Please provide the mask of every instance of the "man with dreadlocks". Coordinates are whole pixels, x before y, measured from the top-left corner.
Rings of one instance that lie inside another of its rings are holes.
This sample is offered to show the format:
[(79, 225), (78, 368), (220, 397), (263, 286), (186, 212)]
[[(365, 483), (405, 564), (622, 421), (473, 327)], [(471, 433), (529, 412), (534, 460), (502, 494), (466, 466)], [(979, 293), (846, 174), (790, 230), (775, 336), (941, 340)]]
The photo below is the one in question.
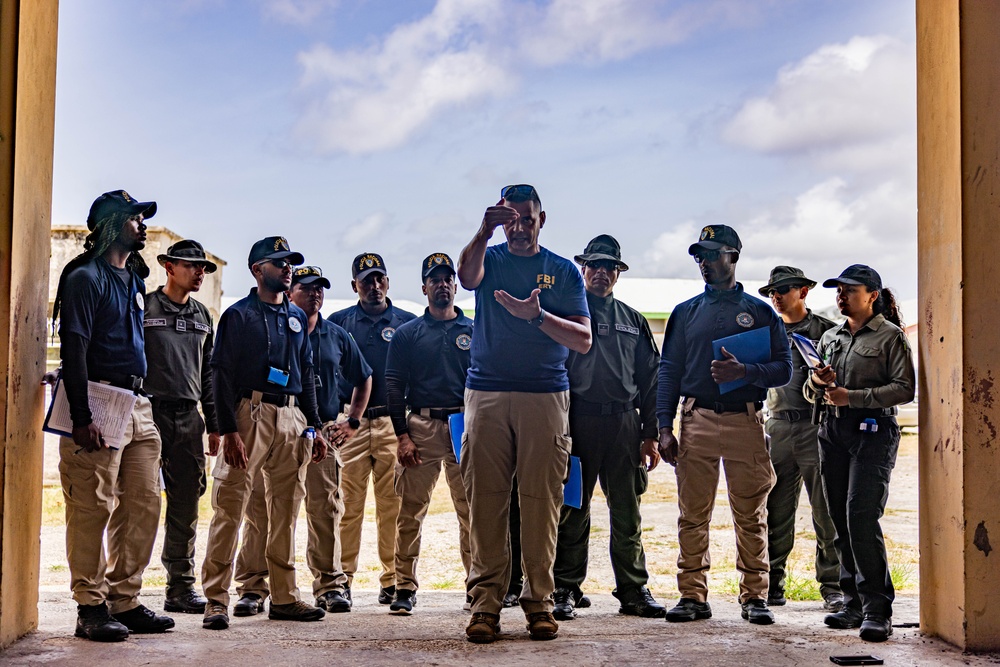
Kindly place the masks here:
[[(73, 422), (72, 437), (60, 437), (60, 474), (65, 498), (67, 556), (74, 599), (79, 604), (75, 635), (95, 641), (123, 641), (131, 633), (161, 633), (175, 626), (171, 617), (159, 616), (137, 601), (144, 569), (148, 565), (155, 538), (160, 508), (159, 465), (161, 444), (149, 401), (141, 387), (146, 371), (143, 330), (145, 278), (150, 273), (138, 252), (146, 244), (145, 220), (156, 213), (156, 202), (138, 202), (122, 189), (103, 194), (93, 202), (87, 221), (89, 233), (83, 253), (68, 264), (60, 277), (52, 320), (62, 311), (60, 330), (63, 386)], [(88, 380), (137, 391), (138, 395), (121, 449), (109, 448), (99, 427), (93, 423), (88, 398)], [(107, 555), (102, 545), (107, 530)]]

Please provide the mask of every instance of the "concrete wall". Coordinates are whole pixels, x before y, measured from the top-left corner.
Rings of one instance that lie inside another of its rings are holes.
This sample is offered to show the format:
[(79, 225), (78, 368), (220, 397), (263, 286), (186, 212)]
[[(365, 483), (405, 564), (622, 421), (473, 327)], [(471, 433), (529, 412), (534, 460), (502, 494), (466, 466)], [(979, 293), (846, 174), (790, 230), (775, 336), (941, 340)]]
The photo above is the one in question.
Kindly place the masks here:
[(995, 257), (996, 219), (1000, 206), (1000, 3), (987, 0), (917, 0), (918, 135), (918, 220), (920, 331), (920, 463), (921, 629), (969, 650), (1000, 650), (1000, 609), (995, 600), (1000, 587), (1000, 554), (990, 555), (1000, 544), (1000, 440), (1000, 396), (993, 385), (1000, 376), (997, 304), (1000, 300), (1000, 268)]
[(48, 242), (51, 205), (58, 0), (4, 1), (0, 2), (0, 356), (6, 368), (4, 391), (0, 391), (0, 598), (0, 648), (37, 626), (38, 579), (41, 513), (42, 442), (41, 433), (43, 394), (39, 379), (44, 369), (44, 348)]

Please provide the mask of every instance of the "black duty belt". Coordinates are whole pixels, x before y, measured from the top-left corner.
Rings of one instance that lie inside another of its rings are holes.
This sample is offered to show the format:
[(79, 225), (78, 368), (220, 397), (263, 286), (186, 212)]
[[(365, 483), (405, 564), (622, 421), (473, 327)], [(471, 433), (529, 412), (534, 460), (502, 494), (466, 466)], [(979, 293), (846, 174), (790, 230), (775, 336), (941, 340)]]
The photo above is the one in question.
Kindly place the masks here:
[(194, 409), (197, 405), (197, 401), (189, 399), (179, 399), (163, 398), (152, 396), (150, 400), (156, 409), (173, 410), (177, 411)]
[(614, 402), (604, 403), (592, 402), (576, 398), (571, 396), (570, 410), (578, 414), (588, 416), (607, 416), (619, 414), (635, 409), (634, 402)]
[(98, 380), (97, 382), (140, 393), (142, 393), (143, 387), (143, 377), (132, 375)]
[(389, 416), (389, 410), (387, 406), (377, 406), (368, 408), (363, 414), (363, 416), (369, 419), (374, 419)]
[(769, 414), (769, 418), (782, 421), (793, 422), (811, 420), (812, 411), (808, 409), (803, 409), (799, 410), (787, 410), (773, 411)]
[(893, 407), (887, 408), (852, 408), (845, 406), (832, 406), (828, 405), (827, 408), (828, 415), (837, 418), (874, 418), (886, 416), (893, 416), (897, 414), (897, 408)]
[[(749, 402), (733, 402), (735, 403), (707, 401), (695, 398), (694, 402), (694, 406), (699, 408), (711, 410), (717, 414), (730, 413), (746, 413)], [(763, 405), (763, 401), (754, 401), (753, 405), (756, 411), (762, 410)]]
[[(282, 407), (295, 406), (294, 395), (267, 393), (261, 393), (260, 402)], [(244, 390), (241, 395), (243, 398), (252, 400), (254, 392), (251, 390)]]
[(462, 413), (466, 409), (463, 407), (455, 407), (451, 408), (423, 408), (415, 409), (412, 411), (422, 416), (447, 422), (452, 414)]

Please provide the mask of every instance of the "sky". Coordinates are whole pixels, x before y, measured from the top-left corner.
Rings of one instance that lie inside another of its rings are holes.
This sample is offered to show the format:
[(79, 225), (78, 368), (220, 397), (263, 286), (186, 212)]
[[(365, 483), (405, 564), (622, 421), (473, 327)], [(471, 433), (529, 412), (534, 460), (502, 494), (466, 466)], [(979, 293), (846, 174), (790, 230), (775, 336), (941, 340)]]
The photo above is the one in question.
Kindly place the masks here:
[[(139, 199), (159, 202), (155, 223), (198, 241), (225, 260), (224, 294), (239, 298), (254, 284), (244, 264), (251, 244), (264, 236), (281, 235), (332, 279), (330, 298), (350, 298), (350, 262), (360, 252), (382, 253), (390, 274), (390, 295), (421, 302), (419, 264), (431, 252), (459, 253), (507, 183), (535, 184), (548, 216), (540, 243), (564, 257), (576, 254), (597, 234), (610, 233), (620, 240), (631, 278), (699, 278), (687, 249), (705, 224), (731, 224), (744, 242), (736, 277), (763, 280), (775, 264), (794, 264), (820, 282), (856, 262), (872, 265), (903, 300), (916, 297), (916, 148), (914, 3), (910, 0), (170, 0), (76, 0), (60, 4), (53, 209), (53, 224), (83, 224), (92, 201), (102, 192), (123, 188)], [(811, 297), (819, 307), (833, 300), (832, 292)]]

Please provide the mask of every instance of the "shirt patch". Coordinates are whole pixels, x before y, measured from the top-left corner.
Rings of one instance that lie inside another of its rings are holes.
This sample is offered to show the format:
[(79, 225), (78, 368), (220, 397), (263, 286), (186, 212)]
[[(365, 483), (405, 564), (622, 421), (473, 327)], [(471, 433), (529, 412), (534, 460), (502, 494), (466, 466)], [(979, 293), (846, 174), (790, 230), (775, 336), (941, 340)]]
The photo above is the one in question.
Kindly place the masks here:
[(605, 323), (598, 323), (597, 326), (598, 335), (603, 336), (609, 335), (610, 331), (609, 325)]
[(466, 351), (470, 350), (471, 346), (471, 336), (463, 333), (458, 336), (455, 341), (456, 346), (461, 350)]
[(143, 327), (166, 327), (167, 323), (165, 318), (154, 318), (150, 319), (143, 319)]
[(297, 333), (301, 332), (302, 328), (301, 323), (297, 317), (292, 316), (288, 318), (288, 326), (291, 331)]
[(211, 333), (212, 329), (209, 325), (197, 322), (193, 322), (194, 328), (198, 331), (205, 333)]
[(176, 328), (176, 331), (181, 332), (187, 332), (187, 322), (185, 319), (178, 317), (175, 324)]
[(556, 277), (542, 273), (536, 275), (536, 280), (538, 289), (552, 289), (556, 282)]
[(751, 328), (754, 324), (754, 318), (750, 314), (746, 312), (742, 312), (736, 316), (736, 320), (737, 324), (745, 328)]
[(144, 310), (144, 298), (142, 292), (136, 292), (135, 299), (137, 305), (140, 310)]
[(639, 328), (622, 324), (616, 324), (614, 328), (618, 331), (628, 333), (634, 335), (639, 335)]
[(387, 342), (390, 342), (395, 332), (395, 328), (387, 327), (382, 330), (381, 335), (382, 339)]

